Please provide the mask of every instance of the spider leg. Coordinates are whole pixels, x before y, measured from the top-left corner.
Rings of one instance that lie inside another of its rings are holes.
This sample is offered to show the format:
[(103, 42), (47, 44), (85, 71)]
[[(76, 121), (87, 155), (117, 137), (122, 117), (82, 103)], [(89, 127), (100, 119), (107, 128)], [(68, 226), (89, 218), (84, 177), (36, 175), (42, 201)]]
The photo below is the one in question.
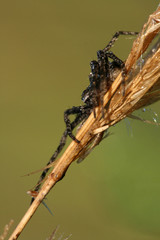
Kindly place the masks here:
[(99, 66), (98, 62), (94, 60), (90, 62), (91, 72), (89, 76), (90, 84), (90, 94), (89, 98), (90, 96), (89, 102), (90, 100), (90, 105), (92, 106), (93, 110), (94, 117), (96, 118), (96, 116), (95, 107), (99, 105), (98, 97), (99, 95), (98, 91), (100, 79), (99, 76)]
[[(57, 148), (56, 150), (46, 165), (47, 166), (51, 164), (53, 162), (54, 162), (57, 157), (62, 150), (66, 143), (67, 136), (68, 134), (67, 135), (67, 131), (66, 129), (62, 136), (60, 142), (60, 143)], [(40, 188), (42, 182), (50, 168), (46, 168), (46, 170), (45, 168), (40, 176), (39, 181), (38, 181), (36, 186), (34, 190), (34, 191), (38, 192), (38, 191)], [(34, 198), (31, 199), (31, 205), (34, 200)]]
[(124, 68), (125, 66), (124, 62), (114, 54), (112, 53), (114, 52), (108, 51), (110, 52), (105, 52), (105, 55), (113, 60), (120, 68)]
[(129, 35), (133, 36), (138, 34), (138, 32), (126, 31), (117, 31), (112, 38), (105, 48), (103, 50), (108, 56), (109, 57), (115, 61), (116, 61), (117, 65), (118, 63), (122, 70), (122, 82), (123, 96), (125, 93), (125, 74), (126, 76), (125, 64), (111, 52), (108, 52), (109, 50), (113, 45), (120, 35)]
[(129, 35), (134, 36), (138, 34), (138, 32), (126, 31), (117, 31), (112, 38), (105, 48), (102, 50), (105, 52), (107, 52), (113, 45), (120, 35)]
[(75, 114), (79, 114), (78, 115), (80, 119), (82, 116), (82, 119), (84, 114), (84, 117), (87, 112), (89, 107), (90, 106), (85, 105), (83, 106), (79, 106), (77, 107), (73, 106), (72, 108), (68, 109), (64, 112), (64, 120), (66, 124), (66, 127), (67, 133), (71, 138), (72, 139), (78, 143), (79, 143), (81, 142), (77, 139), (76, 138), (72, 133), (72, 129), (73, 131), (72, 127), (69, 117), (69, 115)]
[(78, 143), (79, 143), (81, 142), (77, 139), (76, 138), (72, 133), (71, 123), (68, 116), (72, 114), (77, 114), (81, 113), (81, 106), (77, 107), (74, 107), (74, 105), (71, 109), (67, 109), (64, 113), (64, 120), (66, 124), (66, 127), (67, 133), (71, 138), (72, 139)]
[[(60, 142), (56, 150), (48, 162), (46, 166), (49, 165), (56, 160), (57, 156), (58, 156), (64, 147), (65, 146), (68, 134), (67, 129), (66, 129), (63, 134), (60, 140)], [(72, 130), (81, 122), (88, 116), (88, 114), (86, 110), (86, 114), (81, 114), (76, 116), (75, 120), (71, 123), (71, 128)], [(46, 168), (48, 169), (45, 169), (42, 173), (36, 186), (34, 190), (34, 192), (35, 190), (37, 193), (40, 188), (42, 182), (50, 168)], [(33, 197), (31, 200), (31, 204), (34, 200), (34, 199)]]
[(104, 114), (103, 99), (105, 94), (108, 89), (110, 80), (110, 69), (109, 64), (108, 57), (104, 52), (103, 50), (99, 50), (98, 52), (97, 50), (97, 57), (99, 65), (99, 73), (100, 77), (99, 88), (99, 98), (101, 109), (103, 119), (104, 118)]

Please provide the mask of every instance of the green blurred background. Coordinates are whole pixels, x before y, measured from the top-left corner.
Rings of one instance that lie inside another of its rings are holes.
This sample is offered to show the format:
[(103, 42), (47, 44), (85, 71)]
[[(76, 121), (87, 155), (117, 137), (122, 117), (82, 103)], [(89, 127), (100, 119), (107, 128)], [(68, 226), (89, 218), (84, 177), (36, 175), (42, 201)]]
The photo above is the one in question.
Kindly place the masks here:
[[(1, 162), (0, 173), (1, 178), (0, 185), (1, 194), (0, 201), (0, 233), (12, 217), (15, 227), (29, 206), (30, 199), (25, 192), (32, 188), (38, 180), (40, 173), (26, 177), (20, 176), (44, 166), (56, 148), (65, 126), (63, 120), (63, 112), (67, 108), (81, 104), (81, 93), (88, 84), (88, 75), (90, 71), (89, 62), (96, 58), (96, 51), (103, 48), (117, 30), (139, 31), (150, 13), (154, 11), (158, 5), (158, 1), (150, 0), (120, 0), (101, 0), (61, 1), (55, 0), (41, 1), (8, 0), (0, 2), (0, 110), (1, 114), (0, 121), (1, 130), (0, 149)], [(155, 240), (160, 239), (160, 165), (159, 156), (160, 150), (159, 145), (160, 131), (159, 127), (129, 120), (129, 122), (124, 121), (111, 129), (112, 135), (100, 144), (84, 162), (80, 164), (73, 163), (68, 170), (65, 178), (52, 190), (48, 196), (47, 204), (54, 213), (54, 217), (41, 205), (19, 238), (24, 240), (33, 239), (46, 239), (57, 225), (60, 225), (59, 234), (64, 233), (64, 237), (72, 233), (71, 239), (81, 240), (90, 239), (95, 240), (99, 239), (118, 240)], [(113, 49), (114, 53), (122, 59), (126, 58), (134, 38), (130, 39), (121, 36)], [(151, 109), (159, 113), (160, 104), (156, 103)], [(152, 117), (151, 111), (147, 117)], [(128, 122), (130, 126), (127, 131)], [(143, 113), (139, 113), (143, 118)]]

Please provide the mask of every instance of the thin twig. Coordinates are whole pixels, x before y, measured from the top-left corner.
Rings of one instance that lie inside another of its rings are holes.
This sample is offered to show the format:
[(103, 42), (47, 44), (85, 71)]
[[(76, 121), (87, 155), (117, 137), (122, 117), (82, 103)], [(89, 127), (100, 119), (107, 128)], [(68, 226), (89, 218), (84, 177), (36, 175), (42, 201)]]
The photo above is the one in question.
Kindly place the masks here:
[[(84, 149), (87, 149), (89, 143), (94, 141), (96, 129), (99, 129), (99, 132), (103, 132), (107, 128), (115, 124), (130, 114), (135, 110), (148, 104), (148, 102), (152, 101), (147, 94), (150, 89), (160, 80), (160, 49), (158, 48), (146, 61), (143, 67), (135, 75), (134, 73), (137, 68), (137, 61), (139, 58), (146, 50), (160, 30), (160, 6), (153, 14), (149, 16), (148, 22), (144, 26), (138, 37), (134, 42), (133, 47), (126, 62), (125, 87), (125, 96), (122, 95), (122, 86), (121, 84), (124, 80), (121, 73), (113, 83), (111, 87), (104, 97), (104, 108), (109, 102), (109, 108), (105, 109), (104, 118), (102, 118), (101, 111), (101, 107), (96, 107), (96, 119), (92, 113), (77, 134), (76, 138), (80, 140), (80, 145), (73, 140), (60, 159), (56, 163), (53, 170), (48, 176), (41, 189), (38, 195), (26, 213), (9, 239), (10, 240), (17, 239), (20, 234), (42, 201), (52, 188), (64, 175), (71, 163), (75, 160), (80, 157)], [(157, 91), (158, 96), (154, 98), (154, 101), (160, 97), (160, 95)], [(152, 97), (151, 91), (149, 96)]]

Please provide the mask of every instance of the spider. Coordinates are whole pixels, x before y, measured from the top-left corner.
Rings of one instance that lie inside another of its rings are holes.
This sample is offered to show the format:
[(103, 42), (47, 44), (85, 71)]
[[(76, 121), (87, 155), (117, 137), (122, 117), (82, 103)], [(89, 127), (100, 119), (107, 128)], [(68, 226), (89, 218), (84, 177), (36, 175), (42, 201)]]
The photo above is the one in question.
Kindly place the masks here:
[[(96, 117), (95, 111), (95, 107), (96, 107), (101, 104), (102, 113), (102, 117), (104, 117), (103, 100), (103, 98), (108, 89), (112, 83), (118, 75), (118, 74), (121, 70), (125, 75), (125, 63), (110, 51), (109, 50), (113, 45), (116, 40), (118, 39), (119, 35), (137, 35), (138, 33), (139, 32), (120, 31), (115, 33), (115, 34), (111, 40), (106, 47), (102, 50), (97, 51), (97, 61), (94, 60), (90, 62), (91, 72), (89, 76), (90, 85), (82, 92), (82, 98), (81, 98), (85, 105), (71, 108), (66, 110), (64, 113), (64, 120), (66, 125), (66, 129), (68, 134), (71, 138), (73, 140), (77, 142), (77, 144), (81, 142), (77, 139), (76, 139), (72, 132), (72, 130), (71, 123), (69, 119), (69, 115), (78, 114), (82, 116), (90, 109), (90, 114), (93, 110), (94, 114), (94, 117)], [(112, 59), (112, 62), (109, 61), (109, 58)]]
[[(125, 66), (124, 62), (113, 54), (109, 49), (113, 46), (114, 42), (118, 39), (119, 35), (137, 35), (139, 32), (121, 31), (117, 31), (114, 35), (111, 40), (103, 50), (97, 51), (97, 61), (94, 60), (90, 62), (91, 71), (89, 75), (89, 81), (90, 83), (88, 87), (82, 92), (81, 99), (85, 105), (77, 106), (73, 106), (72, 108), (68, 109), (64, 112), (64, 121), (66, 125), (66, 129), (63, 134), (60, 141), (59, 145), (47, 164), (48, 166), (55, 160), (62, 150), (66, 143), (67, 136), (78, 143), (81, 142), (74, 136), (72, 132), (79, 124), (84, 122), (89, 116), (93, 111), (94, 117), (96, 117), (95, 108), (100, 105), (102, 113), (102, 117), (104, 117), (103, 98), (105, 94), (119, 73), (121, 71), (125, 70)], [(42, 182), (50, 168), (46, 168), (42, 173), (38, 182), (34, 190), (34, 191), (38, 191)], [(98, 136), (91, 148), (92, 150), (101, 140), (104, 134)], [(73, 122), (70, 121), (69, 116), (74, 115), (76, 116)], [(88, 150), (87, 152), (84, 156), (88, 155)], [(31, 203), (35, 200), (32, 198)], [(109, 62), (109, 58), (113, 60)], [(82, 159), (84, 158), (82, 155)]]

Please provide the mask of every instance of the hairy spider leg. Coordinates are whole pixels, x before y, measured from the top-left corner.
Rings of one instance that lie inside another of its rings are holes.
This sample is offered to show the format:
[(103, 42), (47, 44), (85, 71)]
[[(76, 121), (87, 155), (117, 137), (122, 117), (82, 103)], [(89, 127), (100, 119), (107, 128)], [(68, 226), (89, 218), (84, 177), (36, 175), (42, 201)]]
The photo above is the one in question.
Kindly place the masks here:
[(103, 100), (104, 96), (107, 91), (109, 86), (109, 82), (111, 77), (110, 75), (110, 71), (108, 58), (107, 54), (106, 56), (103, 50), (99, 50), (98, 52), (97, 50), (97, 57), (99, 65), (99, 74), (100, 78), (99, 85), (98, 90), (99, 88), (99, 100), (101, 108), (102, 116), (104, 119), (104, 113)]
[[(98, 101), (101, 107), (102, 116), (104, 119), (104, 114), (103, 99), (105, 94), (109, 88), (111, 84), (115, 79), (115, 78), (117, 75), (117, 69), (123, 69), (124, 65), (123, 61), (117, 57), (111, 52), (110, 51), (106, 52), (102, 51), (104, 50), (101, 50), (97, 51), (97, 56), (99, 67), (99, 80), (97, 80), (97, 87), (96, 85), (97, 91), (97, 95)], [(109, 62), (109, 58), (113, 60), (112, 62)]]
[[(63, 134), (60, 140), (60, 142), (56, 150), (50, 159), (46, 166), (49, 165), (55, 161), (57, 157), (60, 153), (64, 147), (66, 143), (66, 141), (68, 134), (67, 129), (66, 129)], [(90, 114), (88, 112), (87, 114), (87, 110), (84, 114), (81, 114), (81, 113), (77, 115), (75, 119), (71, 124), (71, 128), (72, 130), (80, 123)], [(38, 191), (40, 188), (42, 182), (50, 168), (46, 168), (42, 173), (36, 186), (34, 190), (35, 192), (39, 192)], [(31, 200), (31, 204), (34, 200), (34, 199), (33, 197)]]
[[(60, 143), (57, 148), (53, 155), (52, 156), (49, 161), (46, 165), (47, 166), (49, 165), (56, 160), (57, 156), (59, 155), (66, 143), (67, 135), (68, 135), (67, 133), (67, 129), (63, 134), (61, 138)], [(41, 174), (36, 186), (34, 190), (34, 191), (38, 192), (38, 191), (40, 188), (42, 182), (50, 168), (47, 168), (43, 170), (42, 174)], [(34, 200), (34, 199), (32, 196), (31, 203), (32, 205), (32, 203)]]
[(73, 140), (78, 143), (79, 143), (81, 142), (77, 139), (76, 138), (72, 133), (73, 129), (72, 130), (71, 123), (69, 117), (69, 115), (75, 114), (79, 114), (79, 116), (86, 116), (87, 113), (90, 112), (90, 106), (84, 105), (83, 106), (79, 106), (77, 107), (73, 106), (72, 108), (68, 109), (64, 112), (64, 120), (66, 124), (66, 127), (67, 133), (70, 137)]
[(134, 36), (139, 34), (139, 32), (127, 31), (117, 31), (113, 36), (112, 38), (107, 45), (103, 50), (105, 52), (106, 52), (112, 47), (116, 40), (118, 40), (118, 37), (121, 35), (127, 35)]
[(89, 105), (91, 105), (89, 106), (93, 108), (93, 112), (95, 119), (96, 117), (95, 107), (99, 105), (98, 98), (98, 91), (100, 79), (99, 70), (99, 65), (97, 61), (94, 60), (90, 62), (91, 72), (89, 76), (90, 86), (90, 88), (88, 94), (88, 102), (84, 102)]
[[(126, 31), (117, 31), (112, 38), (105, 48), (103, 50), (106, 54), (110, 53), (112, 55), (113, 53), (112, 52), (108, 52), (109, 50), (113, 45), (120, 35), (127, 35), (134, 36), (139, 34), (138, 32)], [(120, 64), (122, 68), (122, 90), (123, 88), (122, 92), (123, 91), (122, 93), (124, 96), (125, 92), (125, 81), (126, 71), (124, 62), (122, 65), (120, 62)], [(118, 58), (115, 55), (114, 55), (116, 58)], [(116, 59), (116, 60), (117, 61), (119, 59)], [(111, 58), (113, 59), (112, 56)]]
[(125, 65), (123, 61), (114, 54), (112, 53), (114, 52), (108, 51), (110, 52), (105, 52), (105, 56), (106, 56), (112, 59), (120, 68), (124, 68)]

